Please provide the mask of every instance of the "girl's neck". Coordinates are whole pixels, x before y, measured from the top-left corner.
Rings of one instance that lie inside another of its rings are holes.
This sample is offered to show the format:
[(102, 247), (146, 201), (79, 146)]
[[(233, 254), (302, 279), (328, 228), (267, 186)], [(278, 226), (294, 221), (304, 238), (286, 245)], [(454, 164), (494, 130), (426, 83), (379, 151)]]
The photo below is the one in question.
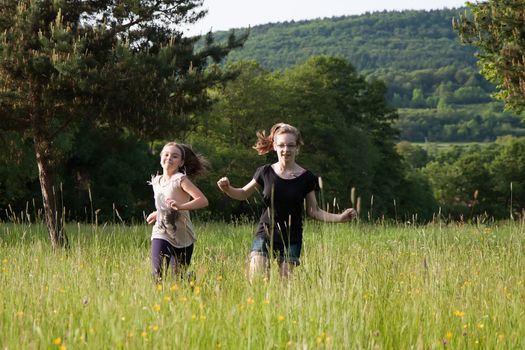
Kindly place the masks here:
[(294, 161), (292, 162), (281, 162), (279, 161), (276, 163), (276, 167), (280, 170), (282, 171), (293, 170), (297, 168), (298, 168), (298, 166)]
[(304, 169), (294, 162), (290, 163), (282, 163), (278, 162), (272, 165), (274, 171), (279, 177), (287, 179), (291, 179), (295, 178), (299, 176), (303, 173)]
[(177, 173), (177, 171), (171, 170), (163, 170), (163, 173), (162, 177), (166, 179), (168, 179), (173, 175)]

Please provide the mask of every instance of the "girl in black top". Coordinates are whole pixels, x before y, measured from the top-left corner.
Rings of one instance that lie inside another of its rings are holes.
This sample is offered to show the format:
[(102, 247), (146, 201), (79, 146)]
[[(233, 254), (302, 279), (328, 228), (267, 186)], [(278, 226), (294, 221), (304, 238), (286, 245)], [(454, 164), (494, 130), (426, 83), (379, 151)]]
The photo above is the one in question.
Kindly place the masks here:
[(269, 265), (268, 258), (271, 252), (278, 258), (281, 276), (285, 277), (289, 275), (295, 265), (299, 265), (299, 260), (302, 244), (303, 203), (306, 198), (306, 210), (308, 215), (318, 220), (329, 222), (344, 222), (354, 218), (357, 214), (353, 208), (346, 209), (340, 214), (333, 214), (320, 209), (317, 203), (315, 192), (318, 188), (318, 178), (311, 172), (303, 168), (295, 162), (296, 155), (303, 143), (299, 130), (291, 125), (283, 123), (277, 123), (271, 128), (270, 135), (266, 136), (264, 131), (257, 133), (257, 142), (254, 147), (260, 156), (273, 150), (277, 152), (278, 159), (276, 163), (262, 166), (257, 169), (252, 180), (242, 188), (232, 187), (227, 177), (221, 178), (217, 183), (220, 189), (231, 198), (239, 200), (246, 200), (256, 190), (262, 189), (265, 207), (261, 217), (253, 244), (250, 258), (249, 275), (250, 281), (258, 273), (267, 269)]

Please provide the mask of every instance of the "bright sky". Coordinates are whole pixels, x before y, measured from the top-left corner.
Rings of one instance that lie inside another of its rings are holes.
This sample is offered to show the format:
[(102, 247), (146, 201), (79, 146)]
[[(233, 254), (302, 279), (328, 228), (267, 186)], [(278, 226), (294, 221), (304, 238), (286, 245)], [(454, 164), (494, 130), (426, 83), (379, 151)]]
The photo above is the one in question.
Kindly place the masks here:
[(211, 30), (215, 31), (252, 26), (263, 24), (281, 22), (293, 20), (300, 20), (349, 15), (358, 15), (367, 12), (402, 10), (412, 9), (417, 10), (425, 10), (461, 7), (465, 5), (465, 0), (366, 0), (362, 1), (352, 0), (204, 0), (204, 9), (208, 9), (208, 15), (190, 28), (185, 34), (192, 35), (204, 34)]

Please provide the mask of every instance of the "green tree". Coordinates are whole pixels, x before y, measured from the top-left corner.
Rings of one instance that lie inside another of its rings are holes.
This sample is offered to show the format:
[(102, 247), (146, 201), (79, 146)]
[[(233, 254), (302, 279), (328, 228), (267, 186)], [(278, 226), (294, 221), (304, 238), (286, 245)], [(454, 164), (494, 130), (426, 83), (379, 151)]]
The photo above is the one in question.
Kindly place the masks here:
[(0, 114), (2, 118), (2, 130), (15, 132), (22, 137), (32, 140), (36, 157), (46, 223), (53, 249), (67, 244), (67, 238), (63, 229), (63, 207), (58, 203), (56, 169), (74, 142), (73, 137), (80, 128), (108, 126), (134, 132), (141, 137), (165, 137), (176, 125), (181, 132), (192, 127), (193, 112), (208, 105), (207, 87), (225, 78), (219, 69), (203, 72), (210, 60), (218, 62), (232, 49), (241, 45), (245, 38), (236, 38), (233, 33), (225, 45), (216, 45), (211, 34), (206, 36), (204, 48), (195, 53), (193, 47), (198, 38), (184, 38), (179, 29), (182, 24), (195, 22), (206, 14), (200, 9), (202, 0), (70, 0), (21, 0), (0, 2)]
[(397, 139), (397, 131), (392, 126), (397, 117), (396, 112), (386, 104), (385, 98), (386, 88), (383, 83), (375, 80), (367, 81), (364, 76), (359, 74), (349, 62), (343, 58), (322, 56), (312, 58), (303, 64), (286, 71), (275, 79), (280, 92), (279, 97), (280, 113), (276, 117), (298, 126), (305, 138), (304, 158), (300, 155), (300, 162), (319, 173), (323, 178), (325, 198), (330, 203), (334, 197), (343, 205), (348, 205), (352, 188), (356, 188), (358, 195), (362, 197), (363, 211), (373, 194), (376, 199), (377, 213), (385, 212), (396, 192), (395, 188), (402, 176), (399, 156), (395, 153), (394, 144)]
[(495, 191), (495, 180), (490, 170), (490, 166), (497, 152), (497, 146), (472, 146), (466, 149), (455, 147), (439, 155), (436, 160), (429, 163), (423, 170), (433, 187), (435, 196), (442, 208), (444, 214), (459, 218), (465, 218), (477, 216), (485, 213), (495, 217), (499, 216), (497, 195)]
[[(495, 189), (499, 195), (498, 202), (503, 204), (501, 206), (502, 217), (507, 217), (510, 210), (510, 216), (521, 214), (525, 207), (525, 137), (506, 137), (497, 141), (501, 145), (501, 149), (490, 166), (493, 175), (495, 179)], [(505, 207), (502, 206), (505, 202)]]
[(411, 168), (421, 168), (425, 166), (430, 160), (430, 158), (426, 150), (422, 147), (418, 145), (414, 145), (407, 141), (401, 141), (396, 145), (396, 149), (397, 153), (401, 155)]
[(496, 83), (499, 90), (495, 95), (499, 99), (503, 100), (508, 108), (521, 112), (525, 107), (525, 32), (523, 28), (525, 24), (525, 3), (521, 0), (489, 0), (475, 3), (466, 3), (470, 10), (453, 21), (453, 27), (459, 35), (462, 42), (476, 46), (480, 50), (477, 55), (482, 74), (490, 81)]

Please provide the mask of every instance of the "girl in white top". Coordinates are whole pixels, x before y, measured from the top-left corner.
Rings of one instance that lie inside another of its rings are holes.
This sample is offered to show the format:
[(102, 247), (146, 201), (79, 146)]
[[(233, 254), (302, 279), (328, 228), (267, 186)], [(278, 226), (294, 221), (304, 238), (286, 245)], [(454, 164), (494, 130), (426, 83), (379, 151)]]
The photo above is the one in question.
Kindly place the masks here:
[(150, 183), (153, 187), (156, 211), (149, 214), (146, 220), (148, 224), (154, 224), (151, 237), (152, 243), (152, 275), (156, 281), (160, 281), (165, 274), (166, 268), (171, 262), (174, 274), (181, 272), (181, 268), (185, 268), (190, 264), (196, 237), (191, 221), (189, 211), (202, 208), (208, 206), (208, 200), (197, 186), (188, 178), (204, 173), (208, 167), (208, 162), (201, 156), (195, 154), (191, 148), (186, 145), (173, 142), (169, 142), (163, 148), (160, 155), (160, 161), (163, 171), (162, 175), (153, 176)]

